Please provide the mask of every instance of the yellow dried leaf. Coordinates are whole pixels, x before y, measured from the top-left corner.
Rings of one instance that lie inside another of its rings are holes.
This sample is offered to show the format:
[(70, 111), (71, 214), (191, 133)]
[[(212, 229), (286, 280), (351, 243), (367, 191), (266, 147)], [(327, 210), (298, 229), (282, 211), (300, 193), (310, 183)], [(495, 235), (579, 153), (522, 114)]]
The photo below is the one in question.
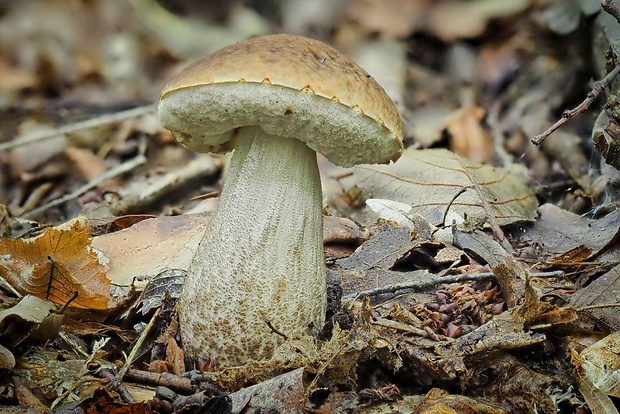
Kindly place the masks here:
[(41, 298), (45, 298), (57, 304), (65, 304), (77, 291), (77, 298), (71, 303), (71, 307), (96, 310), (107, 310), (111, 304), (110, 282), (106, 276), (106, 267), (99, 259), (90, 245), (89, 230), (85, 218), (77, 218), (62, 225), (45, 230), (42, 234), (32, 238), (22, 239), (11, 239), (5, 238), (0, 240), (0, 272), (3, 278), (21, 294), (29, 294)]

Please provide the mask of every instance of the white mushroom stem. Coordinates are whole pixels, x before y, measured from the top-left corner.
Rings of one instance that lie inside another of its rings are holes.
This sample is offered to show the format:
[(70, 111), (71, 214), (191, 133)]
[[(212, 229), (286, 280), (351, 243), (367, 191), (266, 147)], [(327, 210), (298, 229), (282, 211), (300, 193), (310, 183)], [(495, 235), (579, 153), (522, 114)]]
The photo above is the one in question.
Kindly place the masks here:
[(271, 331), (267, 321), (280, 332), (288, 336), (315, 332), (323, 325), (326, 302), (326, 277), (322, 242), (321, 187), (315, 153), (299, 140), (266, 134), (260, 127), (244, 127), (237, 134), (237, 144), (227, 174), (218, 209), (192, 261), (179, 302), (181, 331), (184, 347), (190, 354), (211, 357), (218, 365), (236, 365), (271, 356), (275, 347), (282, 343), (283, 337)]

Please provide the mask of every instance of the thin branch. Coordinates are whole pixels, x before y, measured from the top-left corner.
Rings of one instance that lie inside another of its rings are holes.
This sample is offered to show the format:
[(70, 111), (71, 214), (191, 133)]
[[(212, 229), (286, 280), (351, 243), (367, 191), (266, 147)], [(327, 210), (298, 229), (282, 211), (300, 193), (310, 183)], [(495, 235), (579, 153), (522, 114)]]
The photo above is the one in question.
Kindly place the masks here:
[(190, 379), (166, 372), (162, 373), (152, 372), (134, 369), (131, 369), (126, 373), (125, 378), (141, 384), (160, 386), (164, 386), (178, 392), (185, 394), (191, 394), (195, 391), (192, 385), (192, 381)]
[(125, 375), (129, 370), (133, 362), (137, 357), (144, 342), (154, 327), (158, 319), (161, 312), (161, 308), (158, 308), (154, 313), (149, 322), (144, 329), (141, 334), (138, 338), (133, 347), (123, 366), (114, 378), (115, 382), (120, 383)]
[(609, 14), (615, 18), (618, 22), (620, 25), (620, 10), (615, 4), (613, 0), (602, 0), (601, 3), (602, 8)]
[(531, 141), (534, 144), (538, 146), (549, 136), (572, 118), (586, 111), (590, 106), (604, 91), (620, 72), (620, 65), (618, 65), (600, 81), (596, 83), (594, 87), (587, 95), (586, 99), (576, 107), (571, 110), (566, 110), (562, 113), (562, 117), (558, 121), (545, 131), (542, 133), (533, 137)]
[(60, 198), (53, 200), (48, 203), (21, 216), (22, 218), (31, 219), (37, 217), (38, 215), (51, 208), (62, 204), (73, 199), (75, 199), (88, 191), (96, 187), (103, 182), (130, 171), (146, 162), (146, 157), (140, 153), (139, 155), (128, 161), (115, 167), (96, 177), (91, 181), (72, 192)]
[[(464, 274), (445, 276), (419, 282), (405, 282), (382, 286), (353, 293), (344, 296), (343, 299), (352, 299), (364, 296), (375, 296), (386, 293), (393, 293), (401, 291), (420, 290), (441, 284), (456, 283), (464, 281), (470, 281), (485, 280), (494, 277), (493, 272), (483, 272), (475, 274)], [(550, 272), (531, 273), (530, 277), (541, 277), (562, 276), (564, 271), (554, 271)]]
[(62, 127), (50, 132), (39, 134), (29, 135), (16, 139), (12, 141), (0, 144), (0, 151), (2, 151), (40, 141), (51, 139), (64, 134), (71, 133), (81, 130), (93, 128), (141, 116), (155, 111), (155, 107), (151, 104), (134, 108), (124, 111), (104, 115), (91, 119), (86, 120)]

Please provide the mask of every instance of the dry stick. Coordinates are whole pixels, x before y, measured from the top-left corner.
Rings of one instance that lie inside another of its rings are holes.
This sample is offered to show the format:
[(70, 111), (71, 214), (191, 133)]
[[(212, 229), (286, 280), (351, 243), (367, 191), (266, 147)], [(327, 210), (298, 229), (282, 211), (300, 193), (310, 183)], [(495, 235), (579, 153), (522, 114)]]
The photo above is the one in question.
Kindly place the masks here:
[(606, 75), (604, 79), (596, 83), (594, 87), (587, 95), (586, 99), (576, 107), (571, 110), (566, 110), (562, 113), (562, 117), (554, 124), (544, 132), (533, 137), (531, 141), (534, 145), (539, 145), (550, 135), (566, 123), (572, 118), (586, 111), (589, 107), (609, 85), (620, 72), (620, 65), (617, 65), (610, 73)]
[(614, 304), (608, 304), (592, 305), (579, 308), (576, 309), (578, 312), (583, 311), (601, 309), (605, 309), (613, 307), (620, 307), (620, 304), (616, 303)]
[(613, 0), (602, 0), (601, 3), (602, 8), (609, 14), (617, 20), (620, 25), (620, 9), (614, 4)]
[(81, 130), (93, 128), (140, 116), (155, 111), (155, 107), (151, 104), (145, 106), (137, 107), (132, 109), (111, 114), (104, 115), (62, 127), (48, 133), (38, 134), (22, 137), (6, 143), (0, 144), (0, 151), (4, 151), (9, 149), (28, 144), (53, 138), (63, 134), (72, 133)]
[(121, 382), (124, 376), (130, 368), (134, 360), (137, 356), (143, 343), (154, 326), (161, 312), (161, 308), (158, 308), (136, 342), (125, 363), (116, 376), (115, 381), (119, 383)]
[[(544, 132), (532, 138), (531, 142), (536, 145), (540, 145), (545, 139), (563, 125), (568, 122), (568, 120), (586, 111), (593, 102), (609, 85), (620, 72), (620, 65), (617, 65), (611, 72), (606, 75), (604, 79), (596, 83), (594, 87), (587, 95), (586, 99), (578, 106), (571, 110), (567, 110), (562, 113), (562, 118), (559, 120)], [(613, 0), (602, 0), (601, 5), (605, 11), (617, 20), (620, 25), (620, 9), (614, 4)]]
[[(464, 281), (470, 281), (483, 280), (494, 277), (493, 272), (482, 272), (484, 273), (470, 274), (464, 274), (445, 276), (420, 282), (405, 282), (393, 284), (365, 290), (346, 295), (342, 299), (351, 299), (363, 296), (375, 296), (386, 293), (392, 293), (403, 290), (419, 290), (428, 288), (439, 284), (454, 283), (458, 283)], [(551, 272), (530, 273), (530, 277), (544, 277), (559, 276), (563, 275), (563, 271), (553, 271)]]
[(146, 162), (146, 158), (142, 153), (132, 159), (111, 169), (103, 174), (98, 176), (86, 184), (80, 187), (74, 191), (64, 196), (50, 202), (21, 216), (22, 218), (31, 219), (51, 208), (62, 204), (78, 197), (105, 181), (125, 173), (145, 163)]
[(105, 368), (97, 371), (97, 376), (109, 380), (108, 386), (112, 385), (114, 387), (114, 391), (119, 395), (124, 403), (133, 403), (136, 401), (134, 397), (128, 389), (122, 384), (116, 380), (114, 375), (109, 369)]
[(194, 391), (191, 380), (171, 373), (158, 373), (134, 369), (130, 369), (126, 374), (125, 377), (135, 382), (148, 385), (164, 386), (178, 392), (185, 394), (192, 394)]
[(471, 182), (487, 215), (487, 219), (496, 237), (505, 249), (510, 252), (512, 248), (507, 241), (504, 233), (496, 219), (495, 215), (490, 206), (483, 191), (476, 178), (471, 173), (468, 167), (463, 162), (461, 158), (457, 158), (463, 172)]

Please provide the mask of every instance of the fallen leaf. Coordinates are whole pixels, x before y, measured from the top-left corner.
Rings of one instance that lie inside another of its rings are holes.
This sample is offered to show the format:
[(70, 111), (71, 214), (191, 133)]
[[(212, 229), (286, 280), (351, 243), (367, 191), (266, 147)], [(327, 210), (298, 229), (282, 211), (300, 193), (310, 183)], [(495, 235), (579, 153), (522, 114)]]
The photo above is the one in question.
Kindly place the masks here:
[(426, 395), (416, 411), (422, 414), (457, 414), (461, 413), (474, 414), (505, 414), (508, 412), (501, 408), (492, 406), (488, 403), (484, 402), (462, 395), (451, 395), (446, 391), (436, 388), (432, 388)]
[[(64, 152), (68, 159), (72, 162), (76, 172), (86, 181), (90, 181), (104, 173), (108, 170), (108, 167), (103, 159), (97, 156), (91, 151), (86, 149), (74, 147), (69, 147), (64, 150)], [(120, 184), (120, 181), (115, 184)]]
[(49, 301), (34, 296), (28, 295), (23, 298), (14, 306), (0, 312), (0, 342), (12, 349), (27, 339), (30, 344), (41, 344), (54, 339), (59, 332), (63, 319), (63, 315), (55, 313), (56, 307)]
[(561, 35), (566, 35), (576, 30), (579, 26), (582, 20), (582, 16), (589, 16), (599, 11), (602, 3), (598, 0), (565, 0), (552, 2), (544, 9), (537, 13), (536, 17), (552, 31)]
[(421, 106), (413, 109), (411, 114), (412, 132), (416, 143), (423, 148), (427, 148), (439, 142), (442, 138), (443, 132), (447, 124), (453, 116), (453, 110), (445, 105), (434, 103), (430, 103), (427, 105)]
[(4, 239), (0, 240), (0, 271), (7, 282), (20, 293), (48, 299), (54, 303), (62, 305), (69, 301), (77, 291), (77, 296), (70, 306), (74, 308), (96, 310), (107, 310), (114, 306), (110, 290), (110, 282), (106, 275), (106, 268), (100, 256), (90, 247), (89, 229), (85, 218), (79, 217), (59, 226), (46, 229), (43, 233), (32, 238)]
[(427, 17), (427, 29), (446, 42), (450, 42), (460, 38), (470, 38), (482, 35), (490, 20), (514, 15), (523, 11), (530, 5), (531, 0), (513, 0), (509, 1), (501, 0), (471, 0), (466, 2), (455, 0), (451, 0), (441, 2), (431, 9)]
[(592, 307), (582, 311), (599, 322), (605, 325), (612, 331), (616, 331), (620, 330), (620, 314), (617, 309), (620, 304), (620, 265), (617, 266), (597, 278), (588, 285), (581, 289), (571, 296), (570, 301), (571, 306), (576, 309)]
[(620, 332), (615, 332), (584, 349), (580, 354), (582, 361), (581, 369), (583, 369), (584, 377), (590, 381), (594, 387), (609, 395), (620, 399), (620, 378), (617, 376), (620, 371)]
[(582, 260), (600, 255), (607, 247), (620, 233), (620, 210), (613, 211), (601, 219), (590, 219), (563, 209), (553, 204), (545, 204), (537, 208), (540, 216), (531, 226), (521, 226), (508, 231), (522, 246), (520, 255), (538, 259), (543, 258), (547, 260), (553, 260), (569, 252), (578, 253), (578, 249), (587, 249), (591, 253), (585, 256), (581, 255)]
[[(519, 221), (530, 221), (535, 218), (537, 203), (536, 197), (528, 188), (519, 167), (515, 165), (508, 168), (500, 168), (476, 163), (443, 149), (431, 149), (429, 150), (406, 150), (403, 155), (396, 163), (386, 166), (364, 165), (355, 167), (356, 184), (362, 191), (365, 198), (387, 199), (411, 205), (413, 213), (420, 214), (435, 225), (442, 223), (447, 211), (453, 211), (463, 216), (483, 222), (488, 220), (488, 215), (492, 213), (500, 226)], [(484, 203), (481, 200), (476, 186), (484, 196)], [(484, 204), (489, 206), (490, 212), (485, 209)]]
[(110, 414), (154, 414), (156, 411), (151, 410), (147, 404), (141, 403), (125, 403), (117, 401), (118, 397), (114, 397), (102, 388), (98, 388), (91, 397), (84, 399), (77, 408), (86, 414), (92, 414), (104, 412)]
[(447, 130), (450, 136), (450, 147), (455, 153), (468, 158), (475, 162), (488, 163), (492, 161), (495, 156), (495, 152), (488, 132), (482, 126), (482, 121), (485, 115), (485, 110), (477, 106), (466, 106), (455, 112), (450, 118), (447, 123)]
[(304, 401), (304, 395), (305, 391), (303, 380), (304, 368), (299, 368), (295, 370), (278, 376), (268, 380), (240, 390), (229, 395), (232, 402), (232, 413), (244, 413), (248, 414), (253, 413), (257, 414), (266, 412), (293, 413), (302, 413), (302, 408)]
[(418, 28), (422, 27), (424, 14), (428, 6), (422, 2), (415, 0), (384, 0), (380, 1), (368, 0), (359, 0), (350, 3), (346, 11), (347, 16), (352, 20), (357, 22), (369, 31), (381, 33), (387, 38), (404, 38), (410, 35)]
[(130, 286), (137, 277), (148, 280), (165, 270), (172, 269), (187, 270), (192, 257), (211, 217), (204, 215), (194, 214), (143, 220), (124, 230), (94, 237), (92, 241), (92, 247), (107, 259), (108, 271), (107, 276), (114, 285), (123, 286)]
[(329, 216), (323, 216), (323, 239), (325, 244), (332, 244), (336, 243), (349, 244), (357, 244), (360, 239), (360, 231), (357, 225), (351, 220), (346, 218)]

